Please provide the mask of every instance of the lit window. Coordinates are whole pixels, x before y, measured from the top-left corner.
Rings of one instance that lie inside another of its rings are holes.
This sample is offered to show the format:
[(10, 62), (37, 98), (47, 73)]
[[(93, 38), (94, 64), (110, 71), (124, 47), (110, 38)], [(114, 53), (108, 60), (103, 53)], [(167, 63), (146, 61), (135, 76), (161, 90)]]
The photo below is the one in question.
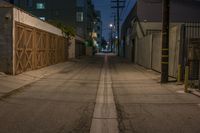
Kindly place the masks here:
[(76, 15), (77, 22), (83, 22), (83, 12), (77, 12)]
[(46, 19), (45, 17), (39, 17), (39, 19), (43, 20), (47, 20)]
[(45, 9), (45, 4), (43, 3), (36, 3), (36, 9)]

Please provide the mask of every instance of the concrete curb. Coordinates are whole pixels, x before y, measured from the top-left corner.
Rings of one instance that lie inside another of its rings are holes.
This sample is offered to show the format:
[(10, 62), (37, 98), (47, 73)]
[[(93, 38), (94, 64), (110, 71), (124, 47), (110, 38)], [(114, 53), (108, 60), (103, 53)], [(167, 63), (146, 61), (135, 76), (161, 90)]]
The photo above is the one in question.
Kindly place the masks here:
[(27, 86), (33, 83), (46, 76), (48, 76), (52, 74), (56, 73), (63, 70), (63, 69), (70, 68), (73, 64), (74, 66), (75, 62), (63, 62), (65, 63), (61, 63), (54, 65), (50, 66), (36, 70), (25, 72), (21, 74), (15, 76), (5, 75), (0, 75), (0, 100), (4, 99), (8, 97), (17, 92), (21, 91)]
[(200, 91), (193, 89), (189, 89), (191, 94), (192, 94), (196, 96), (200, 97)]

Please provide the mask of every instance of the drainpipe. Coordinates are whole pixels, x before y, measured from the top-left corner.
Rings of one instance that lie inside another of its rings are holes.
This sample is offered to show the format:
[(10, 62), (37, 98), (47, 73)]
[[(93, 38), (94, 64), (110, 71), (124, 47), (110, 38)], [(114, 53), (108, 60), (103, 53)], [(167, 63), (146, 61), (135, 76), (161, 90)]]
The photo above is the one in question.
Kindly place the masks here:
[(136, 18), (137, 22), (138, 20), (139, 27), (144, 38), (145, 34), (145, 33), (140, 21), (137, 15)]

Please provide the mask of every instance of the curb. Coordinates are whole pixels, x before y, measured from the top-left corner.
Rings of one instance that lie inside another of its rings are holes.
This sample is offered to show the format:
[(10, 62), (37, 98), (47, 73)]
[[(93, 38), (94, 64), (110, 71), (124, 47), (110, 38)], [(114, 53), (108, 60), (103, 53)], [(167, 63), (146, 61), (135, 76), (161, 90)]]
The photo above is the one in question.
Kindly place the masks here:
[(191, 89), (190, 88), (190, 93), (196, 96), (200, 97), (200, 91), (199, 90)]
[[(24, 90), (31, 84), (47, 76), (54, 74), (63, 70), (67, 68), (73, 67), (71, 66), (74, 65), (74, 62), (65, 62), (63, 63), (56, 64), (54, 65), (45, 67), (40, 69), (27, 72), (22, 73), (21, 75), (29, 75), (31, 76), (30, 72), (31, 73), (34, 73), (34, 71), (36, 72), (37, 70), (37, 72), (41, 71), (42, 74), (37, 76), (32, 75), (34, 76), (32, 76), (34, 78), (29, 82), (28, 82), (17, 88), (10, 90), (12, 91), (7, 92), (4, 94), (0, 96), (0, 101), (1, 101), (11, 96)], [(57, 66), (59, 67), (55, 70), (54, 66), (55, 67)], [(63, 68), (62, 65), (62, 64), (63, 64)], [(59, 66), (60, 64), (61, 66)], [(53, 70), (54, 68), (54, 72)], [(48, 70), (49, 69), (51, 70)]]

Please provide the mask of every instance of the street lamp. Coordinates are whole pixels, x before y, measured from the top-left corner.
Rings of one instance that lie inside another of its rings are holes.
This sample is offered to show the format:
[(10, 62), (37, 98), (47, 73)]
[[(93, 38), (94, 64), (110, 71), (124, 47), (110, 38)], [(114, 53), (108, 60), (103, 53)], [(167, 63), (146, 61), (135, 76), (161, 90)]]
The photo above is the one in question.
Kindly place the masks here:
[(111, 52), (113, 52), (113, 26), (114, 28), (113, 24), (111, 24), (109, 25), (110, 29), (110, 40)]

